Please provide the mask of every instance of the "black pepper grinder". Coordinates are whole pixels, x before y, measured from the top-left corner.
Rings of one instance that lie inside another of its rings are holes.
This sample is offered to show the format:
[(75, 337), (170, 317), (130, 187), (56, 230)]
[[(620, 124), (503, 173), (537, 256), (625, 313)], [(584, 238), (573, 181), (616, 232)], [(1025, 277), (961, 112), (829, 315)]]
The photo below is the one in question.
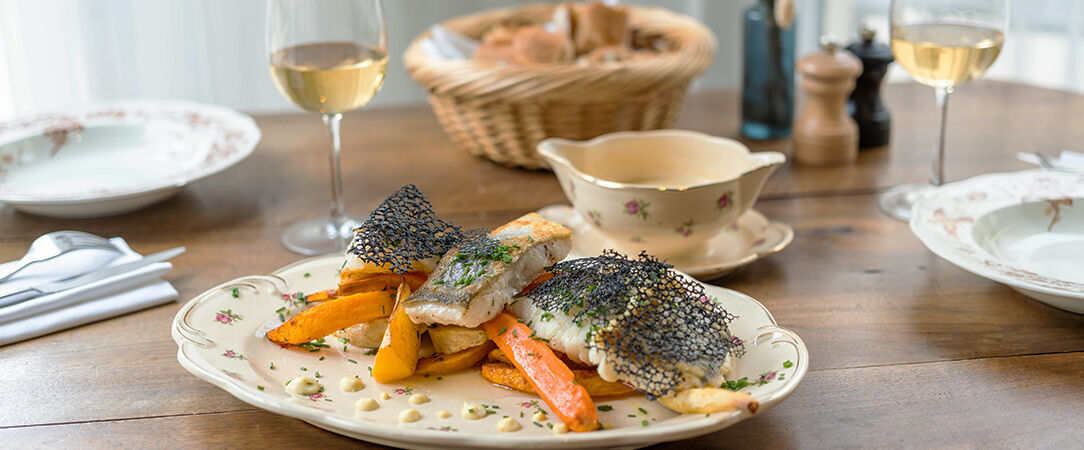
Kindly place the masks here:
[(860, 29), (861, 41), (853, 43), (845, 48), (862, 61), (863, 70), (856, 83), (856, 87), (849, 98), (847, 106), (848, 112), (858, 125), (859, 131), (859, 147), (864, 148), (884, 145), (889, 142), (891, 122), (890, 112), (885, 108), (880, 95), (880, 87), (887, 71), (888, 64), (894, 61), (892, 52), (888, 45), (874, 42), (875, 30), (867, 26)]

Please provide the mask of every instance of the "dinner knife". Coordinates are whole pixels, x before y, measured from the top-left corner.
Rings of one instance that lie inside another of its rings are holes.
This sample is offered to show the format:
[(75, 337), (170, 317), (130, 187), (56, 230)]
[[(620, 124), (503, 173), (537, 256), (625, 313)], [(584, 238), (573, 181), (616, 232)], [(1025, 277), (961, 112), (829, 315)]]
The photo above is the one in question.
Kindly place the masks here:
[(70, 279), (45, 283), (31, 287), (0, 290), (0, 307), (7, 306), (40, 296), (54, 293), (88, 284), (134, 270), (155, 263), (168, 260), (185, 252), (186, 248), (181, 246), (148, 255), (138, 260), (101, 269)]

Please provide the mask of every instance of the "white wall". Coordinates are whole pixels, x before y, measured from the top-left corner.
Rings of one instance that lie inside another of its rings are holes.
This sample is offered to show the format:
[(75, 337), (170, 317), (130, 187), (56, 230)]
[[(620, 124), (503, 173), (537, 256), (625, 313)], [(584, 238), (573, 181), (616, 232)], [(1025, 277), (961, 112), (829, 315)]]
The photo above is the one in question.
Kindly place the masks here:
[[(21, 114), (73, 105), (124, 98), (178, 98), (221, 104), (248, 112), (294, 110), (276, 91), (268, 75), (264, 45), (265, 0), (0, 0), (0, 121)], [(1084, 84), (1084, 49), (1080, 49), (1084, 2), (1073, 0), (1040, 0), (1016, 3), (1004, 54), (991, 70), (991, 76), (1021, 80), (1058, 88), (1080, 89)], [(392, 60), (386, 85), (373, 101), (372, 106), (424, 103), (424, 93), (407, 77), (398, 56), (416, 35), (433, 23), (467, 12), (525, 3), (517, 0), (385, 0)], [(714, 31), (720, 43), (713, 67), (694, 87), (700, 89), (737, 86), (740, 82), (741, 11), (754, 0), (641, 0), (635, 3), (662, 6), (697, 17)], [(859, 21), (869, 21), (882, 30), (881, 39), (886, 37), (888, 0), (798, 0), (798, 55), (813, 49), (823, 29), (845, 40), (853, 39)], [(906, 79), (906, 74), (896, 72), (894, 79)]]

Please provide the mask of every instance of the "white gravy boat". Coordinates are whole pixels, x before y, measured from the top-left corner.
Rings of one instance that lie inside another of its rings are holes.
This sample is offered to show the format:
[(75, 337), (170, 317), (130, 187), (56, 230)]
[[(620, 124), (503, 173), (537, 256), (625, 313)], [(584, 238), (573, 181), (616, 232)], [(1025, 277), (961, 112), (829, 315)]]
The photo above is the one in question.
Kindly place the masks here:
[(738, 141), (685, 130), (659, 130), (639, 132), (620, 132), (604, 135), (588, 141), (572, 141), (552, 137), (539, 143), (538, 151), (554, 171), (565, 194), (579, 214), (610, 240), (615, 249), (632, 254), (645, 250), (662, 259), (691, 261), (707, 253), (707, 241), (724, 229), (753, 206), (766, 180), (786, 159), (782, 152), (752, 152)]

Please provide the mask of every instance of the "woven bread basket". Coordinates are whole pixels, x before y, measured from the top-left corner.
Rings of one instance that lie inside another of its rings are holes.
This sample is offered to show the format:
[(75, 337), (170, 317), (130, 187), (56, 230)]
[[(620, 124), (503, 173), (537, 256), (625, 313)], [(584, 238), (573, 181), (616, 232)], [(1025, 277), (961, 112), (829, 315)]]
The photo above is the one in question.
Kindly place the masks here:
[[(415, 39), (404, 54), (405, 66), (412, 78), (427, 90), (429, 102), (442, 126), (456, 145), (473, 155), (483, 156), (503, 165), (532, 169), (547, 168), (535, 149), (538, 142), (548, 137), (582, 140), (617, 131), (667, 128), (677, 119), (689, 82), (709, 68), (715, 49), (715, 40), (712, 32), (694, 19), (660, 8), (629, 6), (630, 29), (665, 40), (668, 49), (651, 58), (594, 64), (558, 63), (525, 67), (470, 60), (454, 60), (429, 57), (420, 47), (421, 40), (429, 37), (427, 32)], [(477, 40), (495, 24), (508, 20), (544, 23), (552, 17), (554, 4), (529, 4), (514, 8), (493, 10), (454, 18), (443, 23), (444, 27)]]

